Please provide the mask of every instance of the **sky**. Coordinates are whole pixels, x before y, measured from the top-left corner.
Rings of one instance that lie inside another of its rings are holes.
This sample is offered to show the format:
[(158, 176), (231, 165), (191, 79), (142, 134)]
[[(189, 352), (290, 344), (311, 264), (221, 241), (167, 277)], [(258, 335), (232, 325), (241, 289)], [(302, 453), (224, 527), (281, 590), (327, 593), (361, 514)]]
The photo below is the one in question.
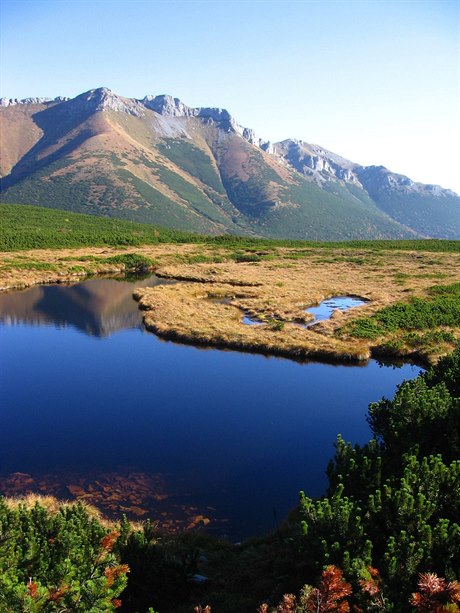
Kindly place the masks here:
[(241, 125), (254, 129), (261, 138), (275, 142), (291, 137), (317, 144), (362, 165), (381, 165), (421, 182), (439, 184), (460, 194), (460, 0), (46, 0), (0, 0), (0, 96), (9, 98), (74, 96), (102, 85), (125, 97), (141, 98), (148, 94), (171, 94), (190, 106), (226, 107)]

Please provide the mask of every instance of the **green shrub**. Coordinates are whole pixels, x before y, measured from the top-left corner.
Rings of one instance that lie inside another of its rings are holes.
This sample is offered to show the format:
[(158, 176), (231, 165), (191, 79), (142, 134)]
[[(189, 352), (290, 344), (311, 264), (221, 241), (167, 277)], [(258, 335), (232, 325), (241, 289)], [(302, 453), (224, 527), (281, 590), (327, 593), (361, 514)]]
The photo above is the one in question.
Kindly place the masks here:
[(77, 613), (99, 613), (115, 610), (116, 600), (126, 585), (128, 568), (120, 564), (116, 555), (111, 551), (118, 534), (114, 532), (110, 533), (79, 504), (61, 507), (56, 513), (50, 512), (38, 503), (30, 509), (22, 503), (15, 509), (0, 499), (0, 610), (9, 613), (73, 611)]
[(449, 326), (454, 327), (460, 325), (460, 282), (451, 285), (441, 286), (434, 286), (429, 290), (430, 298), (412, 298), (406, 303), (398, 303), (385, 307), (370, 317), (357, 319), (345, 328), (351, 335), (360, 338), (375, 339), (386, 333), (401, 330), (422, 330), (434, 328), (438, 326)]
[(100, 261), (110, 264), (119, 264), (124, 266), (127, 271), (140, 271), (149, 269), (153, 263), (152, 259), (142, 255), (134, 253), (129, 253), (125, 254), (121, 254), (103, 259)]
[(360, 568), (370, 565), (379, 568), (387, 588), (386, 594), (394, 601), (394, 611), (407, 612), (407, 600), (414, 589), (420, 572), (436, 572), (451, 580), (458, 576), (460, 568), (460, 526), (458, 522), (458, 509), (460, 505), (460, 399), (458, 394), (460, 377), (460, 349), (445, 359), (427, 373), (400, 385), (393, 400), (384, 399), (369, 406), (369, 422), (375, 438), (362, 447), (346, 444), (340, 436), (337, 441), (335, 458), (328, 468), (329, 488), (327, 497), (316, 501), (301, 495), (301, 512), (303, 531), (303, 550), (308, 557), (305, 572), (315, 573), (325, 564), (335, 564), (343, 568), (349, 578), (357, 577)]

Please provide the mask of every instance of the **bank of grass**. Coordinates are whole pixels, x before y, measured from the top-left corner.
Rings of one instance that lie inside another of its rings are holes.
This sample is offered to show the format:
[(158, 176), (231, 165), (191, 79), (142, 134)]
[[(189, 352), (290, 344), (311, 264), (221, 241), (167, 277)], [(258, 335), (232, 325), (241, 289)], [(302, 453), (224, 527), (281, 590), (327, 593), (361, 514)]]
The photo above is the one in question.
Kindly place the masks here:
[(460, 282), (448, 285), (439, 285), (429, 288), (427, 298), (412, 297), (408, 302), (398, 302), (382, 309), (370, 317), (361, 318), (351, 323), (348, 327), (349, 333), (356, 338), (375, 340), (389, 332), (424, 330), (429, 330), (441, 326), (455, 327), (460, 325)]
[[(234, 256), (244, 262), (246, 257), (265, 259), (277, 253), (256, 253), (261, 249), (275, 250), (280, 247), (292, 248), (288, 258), (297, 259), (309, 257), (312, 248), (332, 251), (337, 248), (346, 249), (370, 249), (374, 251), (399, 250), (438, 252), (460, 252), (460, 241), (438, 240), (383, 240), (369, 241), (323, 242), (242, 237), (233, 235), (207, 236), (145, 224), (95, 216), (30, 205), (0, 204), (0, 251), (13, 251), (52, 248), (71, 248), (91, 246), (132, 246), (151, 245), (161, 243), (196, 243), (236, 250)], [(353, 256), (356, 264), (362, 263), (362, 255)], [(334, 255), (332, 259), (343, 257)]]
[[(356, 241), (345, 243), (322, 243), (260, 239), (232, 236), (202, 236), (138, 224), (22, 205), (0, 205), (2, 228), (0, 239), (14, 251), (0, 254), (0, 286), (3, 290), (43, 283), (72, 282), (87, 275), (155, 272), (162, 277), (187, 282), (144, 291), (140, 297), (147, 326), (161, 336), (182, 341), (285, 356), (295, 359), (318, 359), (332, 361), (366, 360), (370, 355), (420, 358), (422, 362), (433, 362), (453, 349), (460, 337), (459, 300), (458, 290), (460, 275), (459, 241)], [(365, 307), (335, 314), (332, 319), (307, 329), (304, 325), (312, 319), (306, 310), (326, 298), (339, 295), (354, 295), (366, 299)], [(243, 313), (265, 323), (256, 327), (243, 325)], [(24, 251), (26, 246), (38, 247), (40, 240), (49, 247)], [(223, 303), (209, 300), (218, 291)], [(445, 285), (432, 285), (437, 281), (445, 280)]]
[(349, 335), (357, 339), (375, 342), (374, 352), (378, 354), (397, 355), (401, 356), (412, 353), (421, 358), (450, 350), (459, 345), (460, 341), (458, 331), (460, 324), (460, 282), (447, 285), (436, 285), (428, 288), (426, 297), (411, 297), (408, 302), (398, 302), (379, 310), (369, 317), (362, 317), (353, 321), (345, 326), (338, 332), (339, 336)]

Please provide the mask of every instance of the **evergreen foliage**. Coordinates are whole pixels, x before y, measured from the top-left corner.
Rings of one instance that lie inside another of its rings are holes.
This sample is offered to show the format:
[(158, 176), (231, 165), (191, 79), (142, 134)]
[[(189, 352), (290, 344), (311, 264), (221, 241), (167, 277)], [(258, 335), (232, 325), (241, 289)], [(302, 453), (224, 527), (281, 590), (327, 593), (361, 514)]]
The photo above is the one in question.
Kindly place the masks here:
[(23, 504), (14, 509), (0, 498), (0, 612), (5, 613), (30, 613), (66, 611), (89, 613), (114, 610), (121, 602), (117, 599), (127, 582), (128, 567), (120, 564), (111, 550), (118, 536), (118, 532), (109, 532), (80, 504), (62, 506), (57, 513), (51, 513), (38, 503), (30, 509)]
[(346, 444), (340, 436), (337, 441), (335, 458), (328, 468), (330, 484), (327, 497), (315, 501), (301, 494), (301, 513), (303, 532), (303, 550), (308, 557), (308, 572), (318, 571), (326, 564), (336, 564), (351, 578), (358, 577), (363, 568), (371, 564), (380, 570), (395, 611), (407, 611), (406, 604), (417, 583), (418, 574), (430, 570), (452, 581), (460, 574), (460, 527), (458, 521), (458, 511), (460, 507), (460, 399), (457, 391), (460, 378), (460, 350), (441, 360), (436, 367), (412, 381), (402, 383), (392, 401), (385, 399), (369, 406), (369, 421), (375, 438), (362, 447)]

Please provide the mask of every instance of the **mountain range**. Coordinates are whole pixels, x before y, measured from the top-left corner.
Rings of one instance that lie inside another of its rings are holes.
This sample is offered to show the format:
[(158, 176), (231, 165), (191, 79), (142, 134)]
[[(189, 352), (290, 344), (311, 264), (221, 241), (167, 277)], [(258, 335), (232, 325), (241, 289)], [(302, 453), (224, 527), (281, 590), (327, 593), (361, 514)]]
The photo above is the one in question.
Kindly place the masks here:
[(0, 164), (1, 201), (23, 203), (145, 222), (175, 228), (215, 234), (227, 233), (280, 238), (334, 240), (381, 238), (460, 238), (460, 197), (448, 189), (414, 182), (405, 176), (391, 172), (382, 166), (362, 166), (316, 145), (293, 139), (272, 143), (258, 137), (253, 130), (242, 127), (225, 109), (188, 107), (178, 99), (167, 95), (147, 96), (140, 100), (122, 97), (106, 88), (97, 88), (70, 99), (60, 97), (53, 100), (34, 98), (19, 100), (2, 98), (0, 102), (1, 157)]

